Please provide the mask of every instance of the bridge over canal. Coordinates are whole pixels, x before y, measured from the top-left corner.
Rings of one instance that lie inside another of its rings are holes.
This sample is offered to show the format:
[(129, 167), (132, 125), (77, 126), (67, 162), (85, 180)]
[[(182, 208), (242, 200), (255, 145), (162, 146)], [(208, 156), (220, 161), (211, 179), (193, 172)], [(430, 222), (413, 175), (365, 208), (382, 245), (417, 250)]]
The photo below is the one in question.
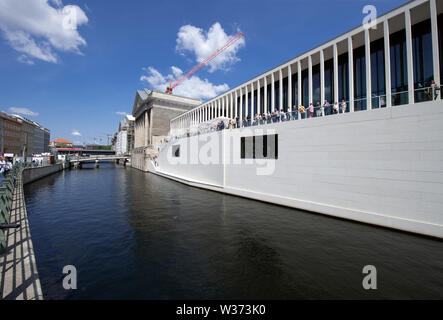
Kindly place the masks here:
[(97, 155), (93, 156), (89, 156), (71, 157), (69, 159), (70, 164), (77, 168), (82, 168), (82, 165), (86, 163), (95, 163), (95, 167), (99, 168), (99, 163), (101, 162), (105, 162), (114, 161), (118, 163), (121, 161), (125, 166), (128, 161), (129, 161), (130, 157), (130, 156), (105, 155), (104, 155)]

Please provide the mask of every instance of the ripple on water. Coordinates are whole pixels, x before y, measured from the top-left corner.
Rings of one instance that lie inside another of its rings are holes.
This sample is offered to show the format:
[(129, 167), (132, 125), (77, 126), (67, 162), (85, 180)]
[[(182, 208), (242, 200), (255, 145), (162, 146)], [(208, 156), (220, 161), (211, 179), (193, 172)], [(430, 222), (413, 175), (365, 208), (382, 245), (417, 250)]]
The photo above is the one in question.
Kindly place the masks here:
[[(26, 201), (42, 289), (46, 299), (319, 299), (342, 298), (347, 299), (400, 298), (443, 299), (443, 242), (413, 235), (351, 222), (189, 187), (154, 175), (109, 164), (96, 169), (65, 171), (25, 186)], [(369, 292), (362, 289), (362, 267), (368, 264), (376, 265), (379, 276), (379, 290)], [(68, 292), (62, 289), (62, 267), (69, 264), (76, 266), (78, 273), (78, 290)]]

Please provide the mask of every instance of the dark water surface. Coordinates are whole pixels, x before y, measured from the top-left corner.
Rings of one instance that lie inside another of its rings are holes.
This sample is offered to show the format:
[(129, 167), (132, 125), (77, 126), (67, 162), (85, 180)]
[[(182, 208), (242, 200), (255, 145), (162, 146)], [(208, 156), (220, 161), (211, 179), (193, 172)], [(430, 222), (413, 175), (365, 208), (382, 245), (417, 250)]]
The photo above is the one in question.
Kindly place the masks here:
[[(426, 299), (443, 298), (443, 242), (427, 238), (262, 203), (194, 188), (153, 175), (108, 164), (96, 169), (71, 170), (42, 179), (25, 187), (26, 201), (39, 274), (45, 299), (268, 299), (401, 298)], [(378, 276), (378, 290), (365, 291), (362, 286), (362, 270), (365, 265), (376, 265)], [(62, 286), (64, 265), (75, 265), (78, 273), (78, 290), (65, 291)]]

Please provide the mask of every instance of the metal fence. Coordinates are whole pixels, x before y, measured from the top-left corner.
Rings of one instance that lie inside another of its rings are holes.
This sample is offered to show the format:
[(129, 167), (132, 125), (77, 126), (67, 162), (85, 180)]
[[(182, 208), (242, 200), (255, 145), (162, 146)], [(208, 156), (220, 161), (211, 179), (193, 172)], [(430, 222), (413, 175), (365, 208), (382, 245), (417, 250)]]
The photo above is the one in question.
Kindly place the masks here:
[(0, 187), (0, 253), (4, 253), (6, 248), (6, 244), (5, 233), (6, 229), (17, 228), (21, 225), (17, 224), (10, 224), (10, 217), (13, 199), (13, 194), (17, 176), (24, 165), (20, 163), (16, 163), (6, 175)]

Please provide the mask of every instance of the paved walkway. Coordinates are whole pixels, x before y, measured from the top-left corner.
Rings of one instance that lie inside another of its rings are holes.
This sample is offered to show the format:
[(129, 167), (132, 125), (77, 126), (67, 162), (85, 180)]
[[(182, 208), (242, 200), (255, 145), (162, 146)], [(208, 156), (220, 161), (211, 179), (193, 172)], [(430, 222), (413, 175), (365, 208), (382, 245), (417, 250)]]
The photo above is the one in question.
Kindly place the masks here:
[(0, 299), (15, 300), (42, 300), (43, 296), (37, 269), (31, 237), (25, 203), (22, 181), (22, 175), (20, 171), (17, 177), (16, 186), (14, 192), (10, 223), (20, 223), (22, 227), (15, 229), (9, 229), (5, 234), (7, 248), (6, 253), (0, 255)]

